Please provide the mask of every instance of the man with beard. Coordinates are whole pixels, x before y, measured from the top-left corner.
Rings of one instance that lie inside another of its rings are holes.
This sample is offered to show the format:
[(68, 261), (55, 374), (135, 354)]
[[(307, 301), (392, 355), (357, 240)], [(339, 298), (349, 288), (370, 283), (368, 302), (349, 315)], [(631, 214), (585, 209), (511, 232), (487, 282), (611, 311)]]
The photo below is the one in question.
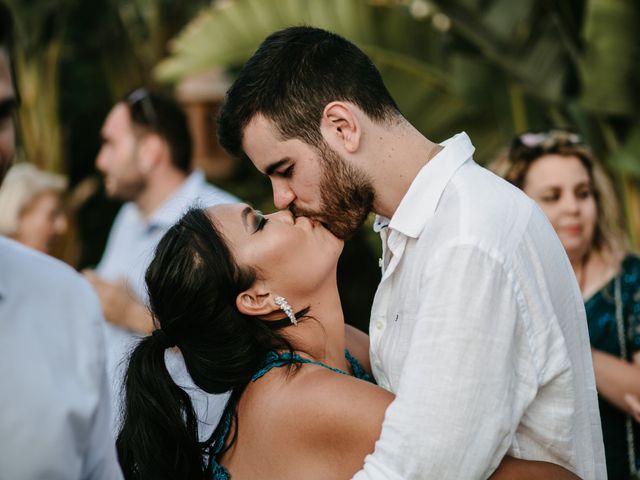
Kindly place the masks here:
[[(235, 197), (207, 183), (201, 171), (191, 171), (192, 144), (186, 117), (176, 102), (169, 98), (141, 88), (131, 93), (113, 107), (106, 119), (101, 132), (103, 143), (96, 161), (96, 167), (105, 175), (105, 188), (110, 197), (126, 201), (116, 217), (101, 261), (95, 271), (85, 271), (85, 275), (95, 287), (100, 299), (106, 320), (107, 362), (115, 412), (120, 412), (120, 387), (124, 369), (123, 360), (138, 335), (150, 334), (154, 327), (146, 305), (147, 300), (144, 275), (157, 244), (164, 234), (193, 203), (205, 206), (238, 202)], [(207, 425), (202, 428), (209, 431), (216, 423), (223, 399), (194, 390), (194, 403), (200, 410), (200, 417)], [(170, 354), (168, 366), (178, 382), (191, 382), (177, 354)]]
[(275, 205), (321, 221), (338, 236), (346, 238), (359, 228), (370, 211), (377, 213), (375, 227), (383, 241), (382, 278), (373, 304), (370, 325), (372, 369), (379, 384), (397, 394), (387, 411), (380, 439), (356, 479), (455, 478), (487, 478), (505, 455), (560, 464), (586, 479), (606, 478), (598, 409), (583, 304), (568, 260), (550, 225), (533, 201), (472, 161), (474, 148), (464, 132), (440, 144), (428, 140), (403, 117), (371, 61), (356, 46), (336, 35), (315, 28), (293, 27), (270, 35), (246, 64), (228, 92), (219, 117), (220, 143), (234, 155), (247, 157), (271, 180)]
[[(3, 384), (0, 399), (0, 478), (16, 480), (49, 479), (85, 479), (116, 480), (122, 478), (110, 429), (110, 416), (100, 304), (88, 283), (67, 265), (8, 239), (0, 237), (0, 378)], [(0, 2), (0, 185), (15, 152), (14, 114), (19, 101), (12, 77), (10, 54), (12, 39), (12, 19), (6, 6)]]

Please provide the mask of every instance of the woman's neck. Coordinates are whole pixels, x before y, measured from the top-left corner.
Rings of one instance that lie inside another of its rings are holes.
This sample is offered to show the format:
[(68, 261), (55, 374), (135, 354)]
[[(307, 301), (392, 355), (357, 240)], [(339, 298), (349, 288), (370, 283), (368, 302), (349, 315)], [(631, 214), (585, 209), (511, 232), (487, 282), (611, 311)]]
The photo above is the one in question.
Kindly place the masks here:
[(619, 271), (622, 255), (616, 255), (596, 250), (592, 250), (588, 255), (584, 255), (579, 258), (571, 258), (571, 263), (583, 297), (586, 299), (590, 297), (608, 283), (616, 274)]
[(344, 316), (336, 284), (316, 292), (310, 302), (309, 317), (299, 322), (297, 326), (288, 327), (287, 333), (295, 348), (301, 356), (323, 363), (329, 366), (343, 370), (348, 366), (344, 355), (345, 343)]

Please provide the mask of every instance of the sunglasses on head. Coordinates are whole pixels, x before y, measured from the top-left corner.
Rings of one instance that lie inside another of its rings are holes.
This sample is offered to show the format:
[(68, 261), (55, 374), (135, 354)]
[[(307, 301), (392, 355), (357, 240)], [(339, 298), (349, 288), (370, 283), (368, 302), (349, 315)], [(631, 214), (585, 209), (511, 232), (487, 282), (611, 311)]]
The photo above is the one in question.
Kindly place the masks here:
[(544, 132), (527, 132), (517, 136), (513, 139), (510, 150), (510, 157), (513, 159), (534, 159), (546, 152), (553, 151), (558, 148), (565, 147), (583, 146), (586, 145), (579, 134), (562, 130), (551, 130)]
[(133, 91), (126, 96), (125, 100), (131, 109), (135, 108), (138, 103), (141, 107), (143, 116), (143, 121), (149, 125), (153, 126), (157, 126), (157, 117), (151, 96), (150, 91), (143, 87), (141, 87)]
[(560, 144), (571, 145), (583, 145), (584, 143), (580, 135), (575, 133), (561, 130), (552, 130), (545, 132), (527, 132), (517, 136), (514, 140), (514, 144), (519, 144), (525, 147), (531, 148), (548, 147)]

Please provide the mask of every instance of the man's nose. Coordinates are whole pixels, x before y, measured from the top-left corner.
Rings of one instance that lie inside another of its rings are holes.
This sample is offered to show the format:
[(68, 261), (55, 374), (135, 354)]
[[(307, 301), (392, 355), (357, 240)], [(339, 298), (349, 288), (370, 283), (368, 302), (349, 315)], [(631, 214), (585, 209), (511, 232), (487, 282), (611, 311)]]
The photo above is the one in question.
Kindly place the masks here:
[(108, 166), (107, 154), (105, 153), (104, 148), (101, 148), (97, 155), (95, 164), (97, 169), (102, 173), (106, 173)]
[(273, 197), (274, 204), (277, 209), (282, 210), (286, 209), (296, 198), (295, 194), (284, 182), (272, 181)]

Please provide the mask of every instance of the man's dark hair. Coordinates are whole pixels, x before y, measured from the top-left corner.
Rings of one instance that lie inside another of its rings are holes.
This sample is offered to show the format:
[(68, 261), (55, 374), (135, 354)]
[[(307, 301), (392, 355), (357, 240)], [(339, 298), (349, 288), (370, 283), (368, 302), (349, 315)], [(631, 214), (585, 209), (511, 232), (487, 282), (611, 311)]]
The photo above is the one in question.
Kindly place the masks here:
[(185, 113), (174, 99), (143, 88), (138, 88), (126, 96), (123, 100), (128, 107), (133, 124), (147, 131), (154, 132), (165, 140), (169, 147), (172, 164), (179, 170), (187, 173), (191, 172), (192, 148), (192, 140)]
[(323, 141), (319, 129), (322, 113), (326, 105), (333, 101), (348, 101), (362, 109), (372, 120), (382, 122), (400, 114), (399, 109), (386, 88), (379, 72), (369, 58), (354, 44), (335, 34), (320, 29), (308, 27), (292, 27), (274, 33), (268, 36), (244, 66), (227, 94), (219, 115), (218, 133), (220, 144), (234, 156), (243, 156), (242, 143), (243, 130), (256, 114), (261, 114), (273, 122), (283, 138), (298, 138), (313, 146), (319, 146)]

